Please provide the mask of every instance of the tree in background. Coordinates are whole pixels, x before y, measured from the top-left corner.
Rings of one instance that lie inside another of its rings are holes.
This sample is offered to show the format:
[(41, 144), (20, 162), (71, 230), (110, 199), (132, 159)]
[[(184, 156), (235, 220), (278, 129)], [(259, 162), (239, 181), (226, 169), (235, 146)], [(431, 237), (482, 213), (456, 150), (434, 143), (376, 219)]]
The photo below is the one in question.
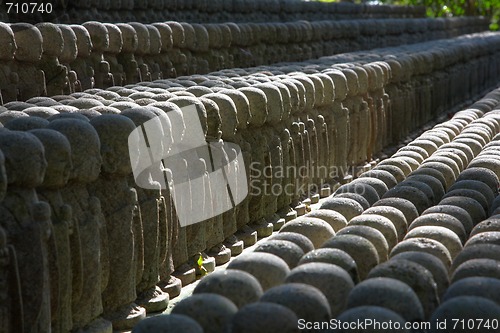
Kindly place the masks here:
[[(499, 30), (500, 6), (500, 0), (374, 0), (370, 1), (362, 0), (349, 0), (352, 2), (374, 4), (407, 5), (419, 5), (427, 7), (427, 17), (441, 17), (464, 16), (483, 16), (491, 18), (490, 30)], [(336, 2), (339, 0), (318, 0), (324, 2)]]

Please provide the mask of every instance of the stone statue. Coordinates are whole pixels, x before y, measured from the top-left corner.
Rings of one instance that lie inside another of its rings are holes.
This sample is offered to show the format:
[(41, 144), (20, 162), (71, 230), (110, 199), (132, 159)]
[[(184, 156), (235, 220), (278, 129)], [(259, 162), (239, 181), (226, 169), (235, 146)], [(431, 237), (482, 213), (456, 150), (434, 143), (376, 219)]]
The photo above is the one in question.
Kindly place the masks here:
[(148, 52), (143, 56), (145, 64), (148, 66), (151, 74), (151, 80), (159, 80), (163, 78), (163, 74), (161, 70), (160, 65), (157, 61), (157, 56), (161, 53), (162, 45), (162, 39), (159, 30), (153, 25), (147, 23), (146, 27), (149, 33), (150, 47)]
[(109, 36), (108, 31), (105, 25), (99, 22), (93, 21), (86, 22), (82, 25), (86, 28), (90, 35), (92, 43), (92, 50), (90, 56), (91, 64), (94, 70), (95, 87), (103, 89), (115, 85), (113, 76), (110, 72), (110, 67), (108, 62), (104, 60), (103, 53), (108, 49), (109, 43)]
[(43, 51), (41, 59), (38, 66), (45, 74), (47, 95), (51, 96), (58, 95), (62, 95), (66, 89), (69, 81), (67, 68), (59, 63), (59, 58), (63, 51), (64, 40), (62, 32), (58, 26), (49, 22), (45, 22), (43, 23), (39, 23), (35, 26), (41, 33), (43, 40)]
[(157, 64), (159, 64), (163, 79), (164, 78), (172, 78), (177, 76), (171, 60), (168, 55), (168, 52), (172, 49), (173, 45), (172, 34), (172, 30), (168, 24), (164, 23), (153, 23), (153, 26), (157, 28), (160, 34), (161, 38), (161, 52), (155, 56), (153, 58)]
[(71, 70), (70, 64), (76, 59), (78, 54), (77, 43), (77, 38), (75, 32), (67, 25), (61, 24), (57, 26), (60, 28), (63, 38), (63, 50), (59, 57), (61, 64), (66, 67), (68, 74), (68, 81), (65, 87), (64, 94), (68, 95), (81, 90), (81, 84), (79, 80), (75, 71)]
[(90, 35), (86, 28), (80, 25), (71, 25), (71, 29), (72, 28), (77, 38), (77, 47), (78, 53), (76, 59), (70, 63), (71, 68), (76, 72), (80, 86), (81, 91), (89, 89), (94, 88), (95, 83), (94, 76), (94, 68), (90, 65), (89, 60), (92, 50), (92, 43)]
[(78, 228), (80, 235), (83, 268), (81, 277), (82, 281), (73, 281), (73, 283), (82, 284), (82, 295), (72, 295), (73, 330), (84, 329), (95, 330), (99, 332), (111, 332), (111, 322), (102, 318), (103, 312), (102, 293), (106, 286), (105, 279), (109, 273), (105, 270), (109, 262), (109, 252), (107, 246), (106, 224), (102, 216), (100, 200), (89, 193), (87, 186), (98, 179), (102, 162), (100, 151), (100, 143), (98, 135), (94, 128), (86, 121), (70, 118), (61, 118), (52, 121), (47, 128), (63, 133), (71, 144), (71, 157), (73, 165), (68, 183), (61, 191), (63, 197), (73, 210), (73, 222), (75, 229)]
[(152, 79), (151, 72), (149, 67), (144, 60), (144, 56), (148, 54), (151, 44), (149, 31), (145, 25), (137, 22), (128, 23), (135, 31), (137, 38), (138, 43), (135, 52), (135, 57), (141, 76), (141, 81), (151, 81)]
[(42, 36), (39, 30), (33, 25), (26, 23), (15, 23), (10, 26), (14, 33), (17, 49), (15, 56), (17, 68), (16, 69), (19, 79), (19, 93), (18, 100), (26, 100), (32, 97), (46, 95), (45, 73), (37, 67), (42, 56), (43, 46)]
[(115, 85), (120, 86), (125, 85), (125, 74), (122, 65), (118, 62), (117, 58), (118, 54), (122, 51), (123, 43), (122, 32), (116, 25), (109, 23), (104, 24), (108, 31), (109, 37), (109, 44), (108, 48), (104, 51), (104, 59), (108, 62), (110, 67), (110, 71), (113, 76)]
[[(21, 290), (21, 285), (19, 277), (19, 272), (16, 252), (14, 247), (7, 242), (7, 235), (4, 229), (0, 226), (0, 267), (2, 267), (0, 275), (0, 296), (1, 300), (0, 304), (0, 329), (4, 332), (24, 332), (23, 313), (23, 308)], [(6, 194), (7, 184), (5, 165), (5, 159), (3, 153), (0, 153), (0, 202), (4, 199)]]
[[(160, 244), (160, 217), (161, 205), (165, 201), (161, 195), (161, 184), (154, 178), (157, 174), (152, 174), (149, 176), (144, 175), (138, 182), (137, 178), (133, 184), (137, 192), (141, 214), (143, 230), (143, 273), (140, 280), (136, 281), (137, 289), (137, 303), (142, 306), (149, 312), (156, 312), (165, 309), (168, 304), (169, 297), (157, 285), (160, 280), (160, 257), (165, 254), (161, 252), (162, 247)], [(141, 108), (129, 109), (122, 112), (122, 115), (131, 119), (134, 124), (134, 128), (140, 126), (149, 121), (153, 120), (158, 127), (159, 131), (166, 130), (170, 130), (170, 124), (167, 117), (160, 118), (164, 121), (162, 123), (159, 117), (152, 111), (153, 107)], [(139, 151), (139, 159), (148, 158), (149, 161), (149, 156), (142, 156), (145, 152)], [(162, 113), (160, 109), (156, 109), (157, 112)], [(162, 142), (172, 142), (169, 139)], [(164, 133), (165, 137), (171, 133)], [(142, 185), (142, 181), (148, 182)], [(163, 147), (160, 149), (165, 149), (168, 147)], [(130, 166), (130, 159), (128, 163)]]
[(15, 71), (15, 67), (13, 62), (17, 47), (14, 37), (14, 34), (10, 26), (4, 23), (0, 23), (0, 42), (5, 46), (1, 48), (0, 53), (0, 89), (2, 100), (1, 99), (2, 104), (17, 100), (18, 92), (18, 85), (19, 79), (18, 75)]
[(50, 205), (51, 211), (52, 230), (57, 251), (58, 283), (54, 285), (54, 281), (51, 275), (51, 289), (57, 288), (58, 304), (57, 311), (52, 313), (52, 332), (69, 332), (72, 328), (72, 310), (71, 306), (73, 289), (72, 278), (81, 279), (82, 264), (80, 250), (79, 233), (74, 231), (71, 206), (64, 203), (60, 190), (67, 184), (72, 166), (71, 159), (71, 149), (70, 144), (66, 137), (57, 131), (45, 129), (36, 129), (29, 132), (34, 135), (41, 141), (45, 149), (45, 155), (48, 163), (43, 183), (37, 189), (39, 197)]
[(121, 52), (117, 56), (118, 63), (122, 65), (125, 75), (125, 83), (130, 84), (140, 82), (142, 81), (141, 74), (136, 60), (134, 55), (138, 47), (138, 39), (137, 34), (135, 30), (131, 25), (123, 23), (116, 24), (122, 33), (123, 45)]
[(2, 130), (0, 134), (0, 146), (5, 156), (5, 167), (7, 174), (9, 189), (0, 207), (0, 224), (8, 234), (7, 242), (14, 247), (19, 264), (19, 273), (23, 311), (22, 319), (25, 332), (50, 332), (50, 288), (48, 254), (48, 242), (51, 236), (50, 207), (45, 203), (38, 200), (35, 188), (42, 183), (46, 167), (43, 145), (34, 135), (24, 132)]

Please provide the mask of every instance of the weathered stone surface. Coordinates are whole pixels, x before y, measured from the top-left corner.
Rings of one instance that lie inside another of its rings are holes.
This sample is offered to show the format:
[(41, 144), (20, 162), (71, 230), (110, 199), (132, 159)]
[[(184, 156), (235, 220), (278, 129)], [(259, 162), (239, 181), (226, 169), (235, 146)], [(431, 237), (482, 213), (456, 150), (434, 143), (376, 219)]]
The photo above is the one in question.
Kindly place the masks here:
[[(381, 323), (386, 322), (399, 323), (403, 327), (406, 322), (401, 315), (394, 311), (384, 307), (368, 305), (366, 306), (360, 306), (349, 309), (336, 318), (342, 322), (351, 323), (352, 327), (356, 327), (354, 323), (363, 322), (366, 320), (373, 320)], [(379, 328), (371, 327), (348, 329), (339, 329), (338, 332), (369, 332), (374, 333), (379, 332)], [(401, 329), (384, 329), (384, 332), (409, 332), (409, 330)]]
[(303, 264), (314, 262), (319, 262), (333, 264), (338, 266), (342, 268), (347, 271), (356, 285), (359, 281), (359, 276), (356, 263), (352, 257), (346, 252), (342, 250), (333, 248), (319, 248), (321, 249), (316, 249), (309, 252), (304, 255), (299, 262), (298, 265), (299, 266)]
[(289, 267), (291, 269), (295, 267), (300, 259), (304, 255), (304, 251), (296, 244), (290, 241), (286, 240), (279, 240), (276, 239), (272, 240), (267, 240), (257, 245), (254, 251), (257, 252), (271, 253), (279, 257), (285, 261)]
[(240, 309), (232, 318), (230, 332), (253, 333), (272, 333), (276, 332), (291, 333), (299, 333), (300, 331), (297, 324), (298, 320), (297, 315), (291, 310), (283, 305), (261, 301), (247, 305)]
[(349, 292), (355, 286), (349, 274), (342, 268), (336, 265), (324, 263), (305, 263), (291, 270), (286, 279), (285, 282), (290, 283), (302, 283), (314, 286), (322, 292), (328, 300), (330, 306), (331, 312), (334, 317), (341, 313), (344, 310)]
[(170, 314), (168, 315), (161, 315), (150, 317), (141, 321), (133, 328), (132, 332), (135, 333), (151, 333), (149, 332), (166, 333), (182, 332), (191, 333), (204, 333), (203, 328), (195, 320), (188, 316), (179, 314)]
[(296, 232), (305, 236), (312, 242), (315, 248), (320, 247), (325, 241), (329, 239), (335, 235), (335, 231), (328, 223), (323, 220), (318, 218), (306, 217), (300, 217), (287, 223), (280, 229), (280, 232)]
[(413, 290), (407, 284), (392, 278), (378, 277), (365, 280), (354, 287), (348, 297), (347, 306), (348, 309), (355, 308), (361, 306), (378, 306), (389, 309), (397, 313), (407, 321), (411, 322), (424, 320), (424, 311), (419, 299)]
[(193, 294), (202, 293), (214, 293), (225, 297), (232, 301), (238, 308), (240, 308), (250, 303), (257, 302), (262, 295), (263, 291), (258, 280), (253, 276), (245, 271), (230, 269), (225, 269), (227, 270), (212, 273), (202, 279), (194, 289)]

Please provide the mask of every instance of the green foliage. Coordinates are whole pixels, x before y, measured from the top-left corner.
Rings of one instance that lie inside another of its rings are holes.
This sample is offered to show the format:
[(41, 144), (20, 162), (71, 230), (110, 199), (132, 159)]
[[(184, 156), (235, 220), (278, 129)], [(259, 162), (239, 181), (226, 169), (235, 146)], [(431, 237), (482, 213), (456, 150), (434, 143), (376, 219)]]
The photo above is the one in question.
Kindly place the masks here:
[[(406, 5), (411, 5), (426, 6), (427, 17), (441, 17), (464, 16), (483, 16), (491, 18), (490, 30), (499, 30), (500, 12), (500, 0), (370, 0), (350, 0), (357, 3), (362, 2), (377, 4)], [(339, 0), (317, 0), (315, 1), (328, 2), (336, 2)]]

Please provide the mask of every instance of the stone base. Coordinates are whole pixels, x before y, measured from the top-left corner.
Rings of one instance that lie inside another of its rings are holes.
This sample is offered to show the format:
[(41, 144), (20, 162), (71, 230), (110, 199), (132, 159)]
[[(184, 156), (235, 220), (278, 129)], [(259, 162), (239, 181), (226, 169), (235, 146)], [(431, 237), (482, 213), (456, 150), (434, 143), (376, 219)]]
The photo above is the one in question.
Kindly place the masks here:
[(87, 333), (113, 333), (113, 326), (111, 322), (101, 317), (99, 317), (83, 328), (82, 331)]
[(307, 198), (303, 200), (302, 203), (303, 204), (307, 206), (310, 206), (312, 202), (311, 198)]
[(353, 176), (351, 175), (346, 175), (342, 178), (341, 182), (342, 184), (346, 184), (351, 182), (353, 180)]
[(139, 321), (143, 320), (146, 316), (146, 310), (134, 303), (127, 306), (117, 310), (104, 316), (106, 319), (112, 322), (112, 329), (117, 330), (123, 330), (132, 329)]
[(315, 204), (318, 203), (320, 198), (320, 194), (315, 194), (310, 197), (311, 203), (311, 204)]
[[(212, 257), (205, 253), (202, 253), (203, 262), (202, 265), (204, 269), (205, 269), (207, 273), (210, 273), (214, 271), (216, 266), (216, 262), (214, 257)], [(201, 272), (200, 273), (201, 275)]]
[(236, 233), (236, 237), (242, 241), (243, 241), (244, 245), (244, 247), (249, 247), (253, 245), (257, 242), (257, 236), (258, 238), (257, 231), (256, 231), (247, 226), (245, 226), (240, 230)]
[(324, 186), (326, 187), (322, 187), (320, 191), (320, 198), (325, 198), (331, 195), (331, 188), (328, 186)]
[(173, 276), (170, 276), (170, 278), (167, 284), (163, 283), (160, 283), (159, 286), (164, 292), (168, 293), (170, 299), (172, 299), (176, 297), (180, 294), (182, 288), (182, 284), (181, 280)]
[(291, 221), (297, 217), (297, 212), (293, 209), (290, 207), (285, 207), (278, 212), (278, 214), (280, 217), (285, 219), (285, 222)]
[(230, 248), (231, 254), (232, 256), (236, 256), (242, 253), (244, 248), (244, 241), (240, 240), (235, 241), (237, 242), (225, 242), (224, 244), (229, 250)]
[(261, 238), (270, 236), (272, 234), (273, 230), (274, 227), (272, 223), (268, 222), (264, 219), (261, 219), (258, 223), (254, 225), (254, 227), (257, 232), (258, 239), (259, 238)]
[(307, 213), (307, 208), (305, 204), (300, 204), (294, 208), (295, 212), (296, 210), (297, 216), (301, 216)]
[(283, 218), (281, 218), (279, 219), (273, 223), (273, 231), (279, 231), (285, 224), (286, 220)]
[(220, 244), (220, 245), (213, 248), (208, 252), (208, 255), (213, 256), (215, 260), (217, 266), (223, 265), (229, 261), (231, 257), (231, 250), (225, 247), (224, 245)]
[(181, 281), (182, 286), (185, 286), (189, 284), (194, 282), (196, 279), (196, 273), (195, 268), (192, 267), (186, 264), (185, 264), (177, 268), (173, 273), (173, 275)]
[(159, 312), (164, 310), (167, 308), (169, 301), (169, 294), (164, 292), (157, 286), (156, 286), (140, 294), (136, 300), (136, 303), (140, 306), (146, 309), (147, 313)]

